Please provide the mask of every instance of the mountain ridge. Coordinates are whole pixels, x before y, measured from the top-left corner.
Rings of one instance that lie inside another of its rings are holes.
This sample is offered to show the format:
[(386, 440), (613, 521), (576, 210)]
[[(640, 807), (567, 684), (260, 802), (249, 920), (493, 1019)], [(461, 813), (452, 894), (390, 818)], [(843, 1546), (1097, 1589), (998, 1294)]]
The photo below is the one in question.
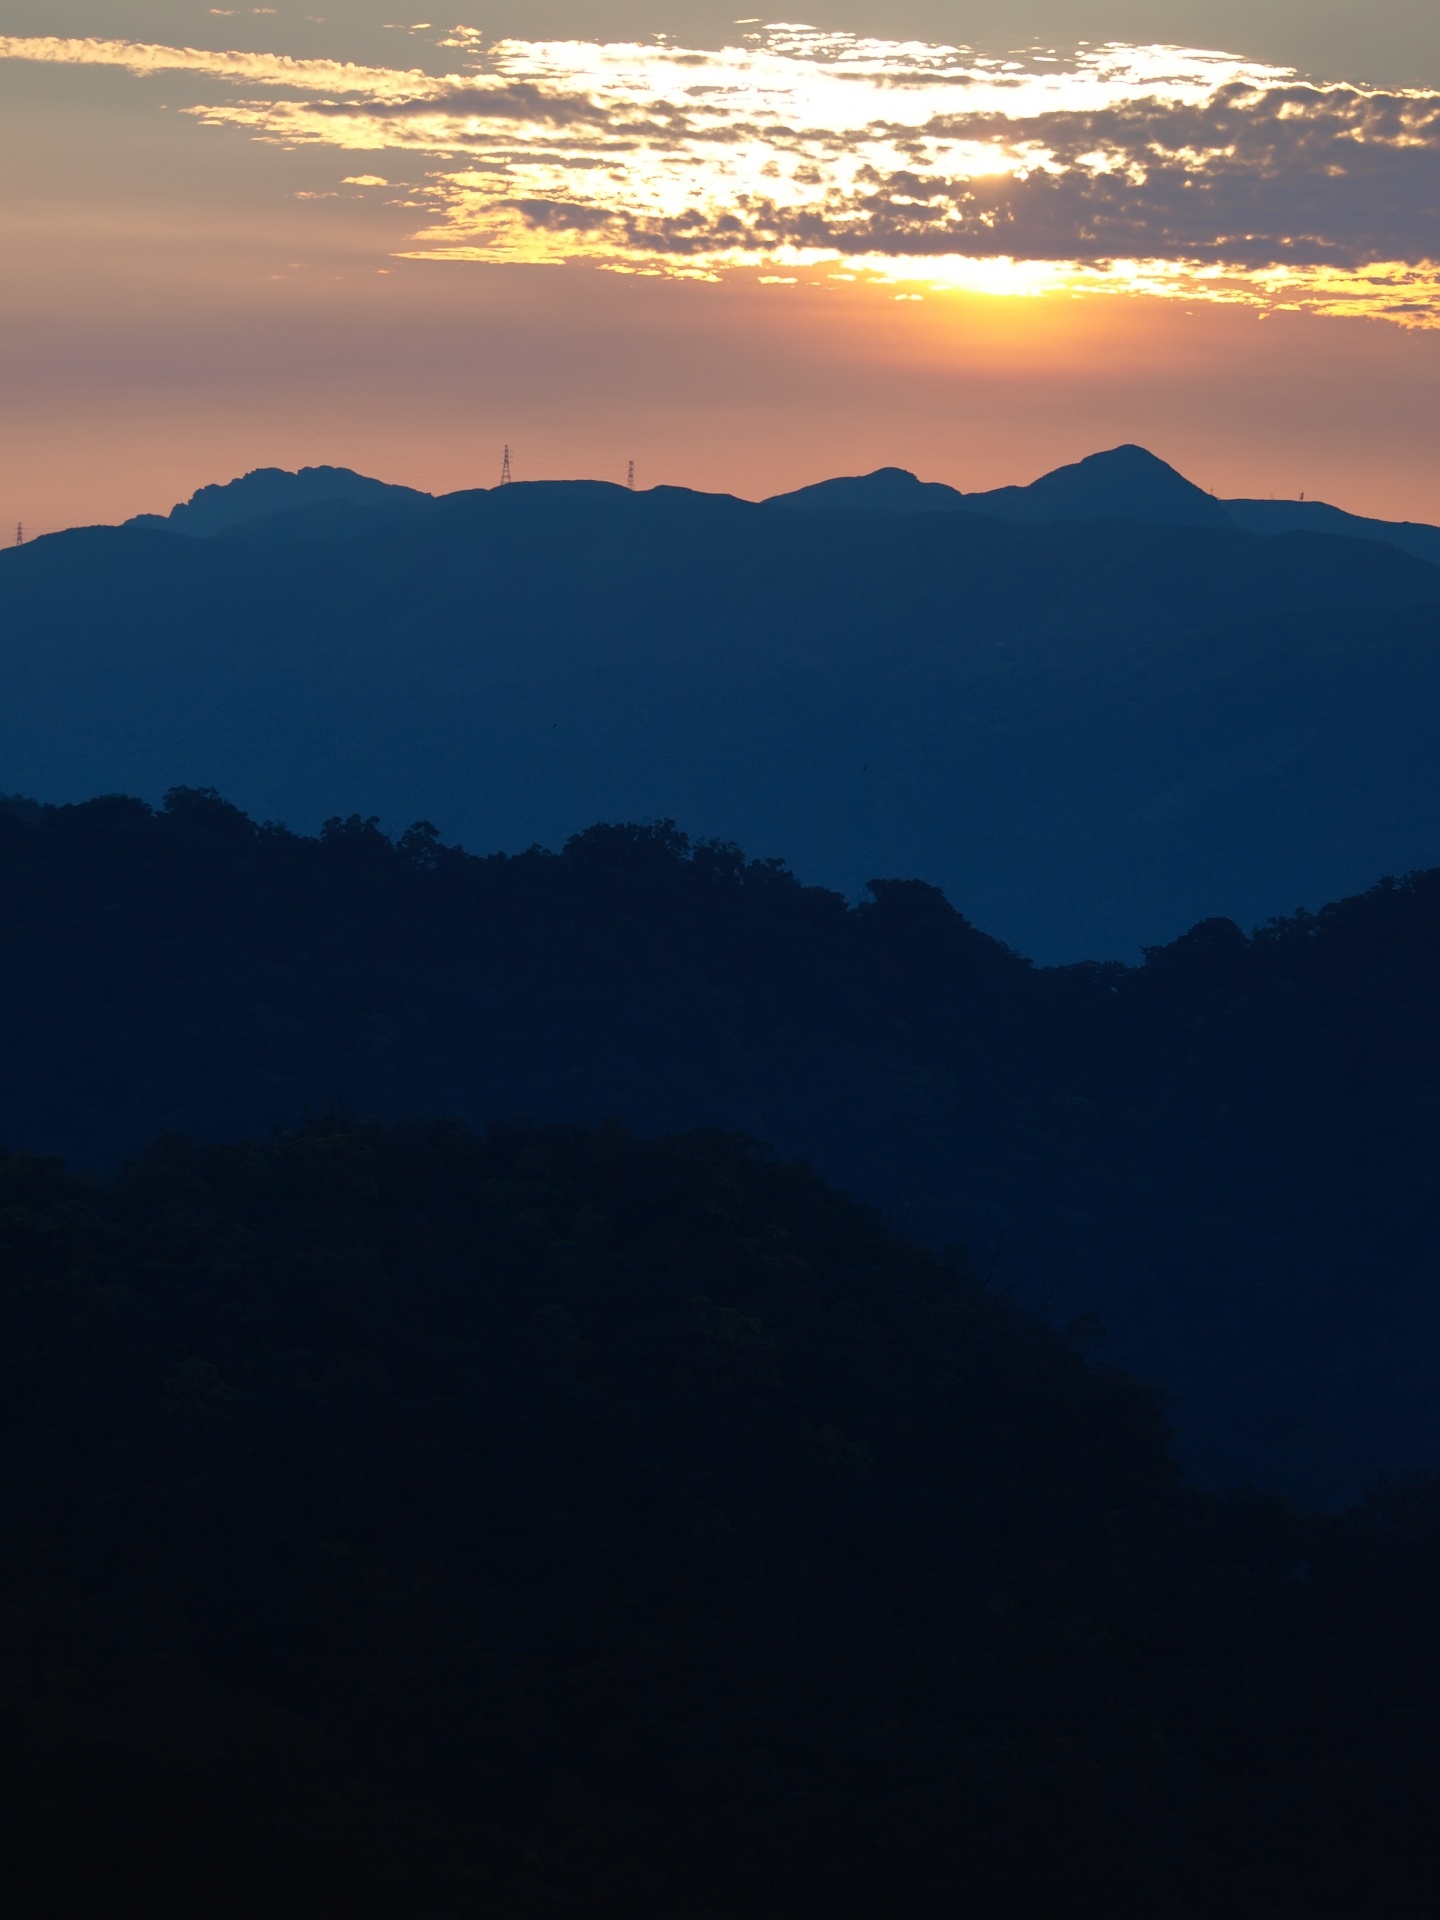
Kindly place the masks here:
[[(1129, 442), (1048, 471), (1033, 482), (968, 493), (943, 483), (923, 481), (904, 468), (883, 467), (868, 474), (827, 479), (759, 502), (782, 511), (884, 513), (964, 512), (1038, 524), (1119, 518), (1149, 525), (1231, 527), (1259, 537), (1291, 532), (1321, 532), (1393, 545), (1431, 564), (1440, 565), (1440, 526), (1353, 514), (1323, 502), (1214, 498), (1143, 447)], [(258, 469), (232, 482), (206, 486), (167, 515), (139, 514), (122, 524), (201, 537), (240, 533), (267, 540), (340, 539), (360, 536), (403, 509), (415, 512), (484, 488), (441, 496), (368, 478), (350, 469), (321, 466), (298, 470)], [(612, 482), (515, 482), (522, 487), (609, 486)], [(305, 516), (282, 526), (279, 522), (291, 515)]]
[(765, 504), (787, 511), (879, 513), (966, 512), (1034, 522), (1112, 518), (1136, 520), (1144, 524), (1227, 526), (1261, 537), (1291, 532), (1322, 532), (1393, 545), (1431, 564), (1440, 565), (1440, 527), (1409, 521), (1396, 522), (1351, 513), (1323, 502), (1214, 498), (1143, 448), (1125, 444), (1048, 472), (1032, 483), (973, 493), (920, 480), (906, 469), (887, 467), (866, 475), (835, 478), (770, 498)]
[(1440, 860), (1440, 783), (1430, 742), (1440, 699), (1440, 571), (1386, 545), (1300, 532), (1263, 540), (1233, 529), (1063, 522), (1033, 525), (970, 514), (840, 515), (783, 512), (730, 497), (557, 481), (456, 494), (343, 540), (286, 539), (287, 516), (205, 541), (144, 528), (82, 530), (9, 551), (0, 565), (0, 786), (52, 801), (121, 790), (156, 799), (174, 783), (220, 787), (253, 813), (311, 830), (337, 808), (404, 822), (443, 818), (464, 843), (513, 848), (560, 841), (596, 818), (684, 818), (696, 832), (785, 853), (807, 877), (853, 896), (875, 872), (924, 872), (994, 933), (1046, 961), (1127, 955), (1213, 913), (1251, 924), (1273, 910), (1348, 893), (1374, 876)]
[(1027, 486), (1006, 487), (964, 497), (967, 510), (1027, 521), (1120, 519), (1148, 525), (1167, 526), (1229, 527), (1234, 524), (1222, 505), (1158, 457), (1133, 444), (1124, 444), (1048, 472)]
[(229, 482), (206, 485), (166, 515), (140, 514), (122, 524), (177, 533), (193, 538), (213, 537), (270, 516), (340, 502), (372, 507), (418, 505), (435, 498), (417, 490), (374, 479), (349, 469), (323, 465), (291, 471), (273, 467), (255, 469)]
[(1185, 1464), (1214, 1484), (1254, 1483), (1331, 1504), (1359, 1496), (1378, 1475), (1440, 1470), (1433, 1169), (1440, 1154), (1440, 869), (1245, 932), (1228, 920), (1205, 920), (1137, 964), (1038, 968), (976, 926), (922, 878), (876, 878), (856, 906), (732, 845), (693, 841), (672, 825), (595, 824), (555, 852), (467, 855), (423, 821), (391, 840), (361, 818), (331, 818), (315, 838), (256, 823), (214, 794), (177, 790), (157, 810), (115, 795), (63, 809), (0, 801), (0, 996), (25, 1014), (4, 1029), (0, 1142), (110, 1170), (159, 1134), (258, 1135), (331, 1108), (394, 1122), (425, 1116), (627, 1124), (649, 1134), (719, 1125), (802, 1157), (932, 1245), (961, 1241), (1014, 1297), (1086, 1328), (1095, 1354), (1165, 1389)]

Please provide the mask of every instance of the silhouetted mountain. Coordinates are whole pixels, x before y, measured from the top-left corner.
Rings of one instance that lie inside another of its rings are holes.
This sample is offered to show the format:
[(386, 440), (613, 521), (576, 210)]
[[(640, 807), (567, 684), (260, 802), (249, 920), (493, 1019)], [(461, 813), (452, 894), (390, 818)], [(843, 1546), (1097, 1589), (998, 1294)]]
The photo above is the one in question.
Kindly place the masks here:
[(934, 1243), (959, 1236), (1002, 1283), (1063, 1321), (1097, 1314), (1108, 1331), (1101, 1351), (1170, 1391), (1184, 1460), (1212, 1480), (1255, 1479), (1319, 1501), (1355, 1497), (1377, 1473), (1440, 1469), (1440, 1279), (1434, 1174), (1440, 1146), (1440, 874), (1426, 874), (1246, 937), (1230, 922), (1206, 922), (1140, 966), (1037, 969), (976, 929), (919, 881), (878, 881), (860, 908), (726, 846), (690, 846), (670, 829), (593, 828), (556, 854), (471, 859), (418, 827), (396, 847), (363, 821), (332, 822), (318, 841), (255, 825), (210, 795), (178, 792), (159, 816), (132, 799), (0, 811), (0, 997), (15, 1013), (0, 1033), (0, 1141), (107, 1165), (171, 1127), (214, 1139), (291, 1121), (336, 1099), (364, 1115), (624, 1121), (651, 1132), (718, 1123), (800, 1154)]
[(1131, 954), (1210, 914), (1247, 923), (1440, 858), (1440, 775), (1432, 745), (1440, 703), (1440, 571), (1372, 541), (1112, 522), (1022, 526), (968, 512), (862, 516), (780, 511), (720, 496), (556, 482), (457, 495), (316, 538), (305, 515), (360, 510), (329, 502), (202, 542), (137, 528), (70, 532), (0, 555), (0, 785), (49, 800), (123, 789), (155, 798), (174, 782), (223, 787), (254, 813), (311, 829), (334, 810), (441, 819), (471, 845), (554, 844), (595, 818), (683, 817), (698, 830), (785, 852), (807, 877), (854, 892), (875, 872), (924, 872), (995, 933), (1044, 960)]
[(873, 513), (905, 513), (964, 510), (970, 497), (944, 484), (923, 482), (907, 470), (887, 466), (865, 476), (834, 478), (782, 495), (772, 497), (764, 504), (786, 510)]
[(1148, 451), (1136, 445), (1124, 445), (1054, 470), (1026, 487), (1012, 486), (963, 496), (966, 509), (1033, 523), (1109, 519), (1154, 526), (1224, 528), (1232, 524), (1225, 507)]
[(293, 1136), (206, 1150), (172, 1139), (104, 1188), (32, 1159), (0, 1157), (0, 1698), (0, 1896), (24, 1920), (251, 1920), (280, 1915), (372, 1920), (722, 1920), (941, 1920), (971, 1910), (997, 1920), (1421, 1919), (1436, 1907), (1438, 1501), (1422, 1493), (1334, 1523), (1298, 1518), (1277, 1503), (1204, 1501), (1179, 1484), (1148, 1398), (979, 1286), (962, 1259), (926, 1256), (813, 1178), (714, 1133), (644, 1145), (620, 1131), (377, 1129), (325, 1123)]
[(1157, 525), (1236, 526), (1249, 533), (1315, 532), (1388, 543), (1431, 564), (1440, 564), (1440, 528), (1418, 523), (1384, 521), (1351, 514), (1320, 502), (1246, 499), (1216, 501), (1141, 447), (1124, 446), (1053, 471), (1031, 484), (969, 494), (941, 484), (922, 482), (906, 470), (887, 467), (867, 476), (829, 480), (772, 499), (766, 504), (786, 509), (829, 512), (908, 513), (931, 511), (975, 511), (1029, 523), (1117, 519)]
[(1011, 486), (969, 494), (936, 483), (924, 483), (903, 469), (886, 468), (861, 478), (831, 480), (768, 500), (770, 506), (806, 511), (887, 512), (953, 511), (979, 513), (1026, 523), (1051, 523), (1115, 519), (1146, 525), (1222, 527), (1233, 525), (1224, 507), (1144, 448), (1127, 444), (1052, 471), (1027, 486)]
[(401, 492), (394, 499), (352, 500), (323, 500), (263, 515), (220, 530), (207, 537), (242, 540), (252, 547), (301, 547), (311, 544), (331, 545), (361, 542), (385, 537), (401, 527), (414, 524), (424, 518), (435, 503), (428, 495), (409, 496)]
[(1247, 532), (1265, 535), (1287, 532), (1317, 532), (1382, 542), (1406, 551), (1431, 564), (1440, 564), (1440, 528), (1421, 523), (1385, 521), (1353, 515), (1318, 501), (1241, 500), (1225, 500), (1224, 504), (1233, 522)]
[(301, 469), (297, 474), (276, 468), (258, 469), (228, 484), (203, 486), (188, 502), (174, 507), (168, 516), (139, 515), (126, 522), (127, 526), (160, 529), (193, 537), (209, 537), (236, 529), (261, 518), (330, 503), (391, 507), (428, 502), (432, 497), (413, 489), (391, 485), (342, 468), (323, 466)]

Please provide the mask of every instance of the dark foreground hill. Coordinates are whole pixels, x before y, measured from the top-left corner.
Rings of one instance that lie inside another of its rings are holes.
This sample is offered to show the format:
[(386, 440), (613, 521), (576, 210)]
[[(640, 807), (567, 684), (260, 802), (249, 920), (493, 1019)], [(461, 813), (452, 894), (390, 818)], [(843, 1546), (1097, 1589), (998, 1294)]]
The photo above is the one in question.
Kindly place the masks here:
[(786, 854), (807, 876), (855, 894), (872, 873), (923, 872), (991, 930), (1043, 960), (1127, 956), (1215, 913), (1247, 923), (1440, 858), (1440, 570), (1382, 543), (1302, 531), (1261, 538), (1222, 524), (1173, 526), (1106, 520), (1025, 524), (974, 513), (801, 513), (715, 496), (558, 483), (387, 504), (328, 498), (206, 540), (141, 528), (78, 530), (0, 556), (0, 784), (53, 801), (119, 789), (155, 800), (175, 781), (220, 788), (254, 813), (312, 831), (337, 807), (401, 826), (428, 816), (471, 845), (556, 844), (597, 818), (683, 818), (695, 831)]
[(621, 1132), (321, 1127), (267, 1143), (203, 1149), (172, 1141), (102, 1188), (25, 1157), (0, 1159), (0, 1894), (23, 1920), (279, 1920), (865, 1920), (983, 1913), (995, 1920), (1426, 1920), (1439, 1903), (1435, 1501), (1419, 1495), (1340, 1521), (1302, 1521), (1276, 1505), (1209, 1502), (1183, 1488), (1148, 1398), (979, 1286), (963, 1264), (912, 1249), (808, 1174), (713, 1134), (643, 1145)]
[(161, 813), (118, 798), (67, 809), (0, 807), (0, 1140), (105, 1167), (170, 1127), (222, 1139), (338, 1103), (365, 1116), (596, 1121), (612, 1115), (651, 1133), (718, 1123), (800, 1154), (934, 1243), (959, 1236), (996, 1280), (1062, 1323), (1097, 1314), (1107, 1331), (1100, 1349), (1169, 1391), (1185, 1462), (1219, 1482), (1250, 1476), (1315, 1500), (1351, 1499), (1381, 1472), (1440, 1471), (1440, 873), (1426, 873), (1246, 936), (1230, 922), (1207, 922), (1136, 967), (1038, 969), (972, 927), (929, 885), (880, 881), (859, 908), (727, 846), (690, 845), (670, 828), (596, 827), (555, 853), (473, 859), (419, 827), (395, 845), (362, 820), (334, 821), (317, 840), (257, 826), (213, 796), (177, 791)]

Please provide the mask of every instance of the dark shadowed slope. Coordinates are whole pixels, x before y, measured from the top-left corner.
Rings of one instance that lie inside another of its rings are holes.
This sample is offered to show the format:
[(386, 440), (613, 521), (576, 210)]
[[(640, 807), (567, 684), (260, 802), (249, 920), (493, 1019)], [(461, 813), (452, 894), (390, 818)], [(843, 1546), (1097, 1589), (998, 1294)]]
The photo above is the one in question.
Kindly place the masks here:
[(1237, 531), (1103, 523), (1021, 526), (960, 513), (854, 516), (781, 512), (722, 497), (558, 483), (454, 496), (391, 524), (287, 540), (304, 513), (254, 522), (249, 536), (185, 541), (143, 529), (78, 531), (0, 556), (0, 786), (53, 799), (124, 789), (154, 798), (175, 782), (222, 787), (255, 813), (310, 828), (339, 807), (403, 823), (435, 817), (472, 845), (556, 843), (597, 817), (682, 817), (698, 830), (785, 852), (808, 877), (854, 892), (875, 872), (924, 872), (997, 934), (1044, 959), (1127, 954), (1214, 912), (1247, 922), (1440, 857), (1440, 774), (1431, 745), (1440, 704), (1440, 572), (1378, 544), (1295, 533), (1260, 541)]
[(814, 1178), (714, 1134), (642, 1145), (622, 1132), (329, 1127), (220, 1149), (171, 1140), (107, 1188), (66, 1179), (54, 1165), (0, 1157), (0, 1698), (0, 1899), (24, 1920), (437, 1920), (941, 1920), (972, 1911), (996, 1920), (1426, 1920), (1440, 1902), (1437, 1850), (1436, 1500), (1420, 1496), (1336, 1523), (1304, 1519), (1273, 1503), (1204, 1501), (1178, 1482), (1148, 1398), (979, 1286), (962, 1259), (925, 1256)]
[(930, 1240), (961, 1236), (996, 1279), (1063, 1321), (1097, 1313), (1109, 1331), (1101, 1349), (1168, 1389), (1186, 1462), (1221, 1482), (1249, 1476), (1320, 1501), (1354, 1496), (1380, 1471), (1440, 1470), (1440, 1202), (1440, 875), (1426, 874), (1246, 938), (1230, 923), (1206, 923), (1141, 966), (1038, 970), (966, 923), (932, 887), (881, 881), (860, 909), (728, 847), (690, 847), (670, 829), (594, 828), (557, 853), (474, 860), (417, 829), (397, 847), (358, 820), (333, 823), (318, 842), (256, 826), (211, 796), (178, 793), (158, 817), (134, 800), (0, 811), (0, 998), (15, 1013), (0, 1029), (0, 1141), (108, 1164), (170, 1127), (215, 1138), (289, 1122), (336, 1099), (364, 1115), (621, 1119), (649, 1131), (719, 1123), (799, 1153)]

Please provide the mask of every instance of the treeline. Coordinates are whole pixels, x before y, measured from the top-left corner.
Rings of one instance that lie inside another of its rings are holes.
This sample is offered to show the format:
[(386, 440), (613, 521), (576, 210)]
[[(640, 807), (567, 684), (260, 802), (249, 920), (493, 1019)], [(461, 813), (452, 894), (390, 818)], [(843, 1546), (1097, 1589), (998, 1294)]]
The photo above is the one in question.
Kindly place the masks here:
[[(0, 1888), (17, 1916), (558, 1920), (789, 1920), (984, 1914), (1012, 1920), (1428, 1920), (1438, 1902), (1440, 1512), (1432, 1495), (1399, 1496), (1343, 1519), (1303, 1517), (1279, 1502), (1195, 1494), (1173, 1468), (1153, 1399), (981, 1284), (961, 1256), (926, 1253), (805, 1170), (714, 1132), (647, 1143), (621, 1129), (383, 1127), (322, 1120), (299, 1132), (229, 1147), (169, 1140), (102, 1184), (27, 1155), (0, 1158)], [(388, 862), (363, 836), (339, 838), (350, 856)]]
[(648, 1133), (719, 1124), (802, 1156), (929, 1242), (963, 1239), (993, 1282), (1060, 1323), (1085, 1321), (1107, 1354), (1167, 1388), (1185, 1461), (1216, 1480), (1253, 1477), (1313, 1500), (1356, 1498), (1379, 1472), (1440, 1469), (1440, 1234), (1440, 874), (1421, 874), (1247, 936), (1228, 922), (1208, 922), (1138, 966), (1035, 967), (975, 929), (930, 886), (879, 880), (858, 907), (728, 845), (692, 844), (672, 827), (597, 826), (557, 852), (474, 858), (421, 824), (393, 843), (371, 821), (333, 820), (317, 839), (254, 823), (211, 793), (177, 790), (159, 812), (126, 798), (62, 808), (0, 806), (0, 988), (10, 1015), (0, 1028), (0, 1140), (106, 1169), (168, 1129), (220, 1140), (331, 1109), (380, 1118), (619, 1120)]

